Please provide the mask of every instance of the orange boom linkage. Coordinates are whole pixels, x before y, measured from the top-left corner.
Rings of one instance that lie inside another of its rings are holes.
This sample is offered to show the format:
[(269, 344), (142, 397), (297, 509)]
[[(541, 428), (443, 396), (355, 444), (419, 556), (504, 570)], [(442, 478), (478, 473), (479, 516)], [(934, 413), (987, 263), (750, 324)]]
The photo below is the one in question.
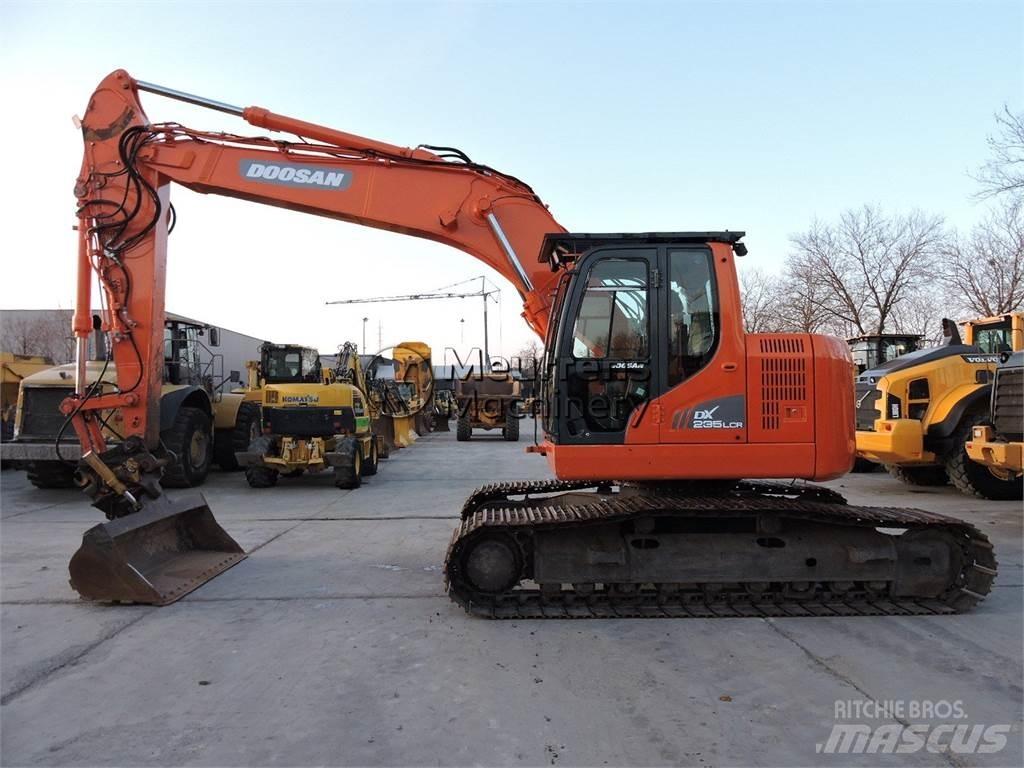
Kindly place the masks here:
[[(61, 404), (83, 445), (82, 484), (113, 522), (93, 529), (71, 563), (72, 583), (85, 597), (170, 602), (245, 556), (215, 522), (203, 499), (170, 502), (161, 494), (159, 424), (167, 234), (173, 222), (168, 183), (434, 240), (463, 250), (502, 273), (521, 293), (526, 321), (544, 340), (542, 442), (530, 450), (545, 455), (560, 481), (489, 486), (468, 499), (444, 566), (450, 595), (472, 613), (488, 616), (555, 615), (580, 605), (593, 616), (614, 605), (613, 615), (690, 604), (740, 600), (765, 610), (797, 600), (856, 606), (871, 600), (901, 601), (901, 611), (946, 612), (963, 608), (986, 593), (995, 567), (979, 533), (944, 517), (848, 507), (824, 489), (737, 482), (742, 478), (830, 479), (849, 471), (855, 447), (850, 353), (839, 339), (814, 334), (744, 334), (734, 257), (746, 253), (738, 232), (578, 234), (566, 233), (528, 185), (448, 147), (401, 148), (251, 107), (243, 109), (139, 81), (119, 70), (101, 81), (82, 120), (85, 154), (76, 189), (80, 232), (78, 296), (74, 324), (80, 366), (75, 395)], [(143, 90), (239, 116), (254, 126), (296, 136), (295, 140), (196, 131), (174, 123), (150, 124), (138, 100)], [(96, 321), (90, 315), (92, 274), (99, 277), (118, 385), (112, 392), (93, 391), (85, 380), (85, 345)], [(120, 408), (127, 439), (109, 450), (103, 440), (101, 412)], [(906, 608), (907, 599), (932, 601), (928, 608)], [(903, 528), (901, 536), (882, 533), (883, 526)]]
[[(83, 444), (103, 450), (103, 442), (94, 413), (110, 407), (121, 407), (127, 431), (154, 446), (158, 435), (155, 417), (162, 371), (164, 292), (169, 214), (168, 185), (172, 181), (198, 192), (234, 197), (435, 240), (471, 253), (514, 283), (524, 295), (526, 321), (543, 337), (552, 287), (557, 276), (534, 259), (544, 234), (563, 231), (530, 188), (515, 178), (472, 163), (455, 151), (402, 148), (279, 115), (257, 107), (237, 108), (137, 82), (122, 70), (107, 76), (94, 93), (82, 122), (85, 153), (75, 192), (79, 202), (80, 262), (74, 333), (83, 344), (93, 329), (89, 313), (92, 273), (98, 273), (109, 303), (109, 330), (113, 336), (120, 394), (90, 398), (72, 421)], [(194, 131), (177, 124), (149, 124), (138, 98), (138, 90), (149, 90), (238, 115), (254, 126), (299, 136), (297, 141)]]

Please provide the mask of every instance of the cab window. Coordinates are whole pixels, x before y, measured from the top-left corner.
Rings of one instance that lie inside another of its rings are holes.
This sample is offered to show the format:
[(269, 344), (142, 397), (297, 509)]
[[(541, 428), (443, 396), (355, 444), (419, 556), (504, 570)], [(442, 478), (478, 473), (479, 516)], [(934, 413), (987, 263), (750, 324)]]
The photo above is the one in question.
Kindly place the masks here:
[(267, 374), (268, 378), (281, 379), (298, 379), (301, 373), (301, 357), (299, 351), (285, 351), (276, 353), (270, 356)]
[(312, 382), (316, 382), (319, 380), (321, 367), (317, 350), (311, 349), (304, 349), (302, 352), (302, 366), (301, 371), (305, 381)]
[(984, 352), (993, 354), (1001, 352), (1007, 352), (1012, 351), (1011, 342), (1011, 332), (1009, 328), (1004, 326), (992, 326), (988, 327), (976, 327), (974, 330), (974, 344), (982, 349)]
[(670, 345), (668, 379), (669, 386), (674, 386), (704, 367), (711, 358), (717, 346), (720, 329), (717, 295), (711, 254), (708, 249), (670, 249), (668, 253), (668, 268), (669, 274), (668, 301)]
[(648, 281), (646, 261), (610, 258), (597, 262), (590, 271), (573, 331), (573, 356), (578, 359), (645, 359), (648, 354), (649, 329), (648, 324)]

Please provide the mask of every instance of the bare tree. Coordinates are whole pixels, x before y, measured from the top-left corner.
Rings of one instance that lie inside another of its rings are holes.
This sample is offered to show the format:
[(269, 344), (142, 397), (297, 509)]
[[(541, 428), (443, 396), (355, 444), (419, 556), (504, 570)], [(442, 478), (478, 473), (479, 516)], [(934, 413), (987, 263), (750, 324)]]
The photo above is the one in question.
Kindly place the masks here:
[(790, 258), (787, 262), (786, 269), (780, 280), (780, 294), (778, 302), (778, 309), (780, 321), (780, 330), (787, 332), (811, 333), (824, 332), (846, 335), (846, 323), (842, 328), (832, 312), (827, 310), (827, 284), (820, 277), (813, 263), (808, 260), (797, 260)]
[(57, 364), (69, 362), (73, 358), (74, 342), (70, 324), (71, 311), (42, 312), (14, 316), (4, 320), (0, 342), (0, 347), (5, 351), (23, 355), (35, 355), (47, 357)]
[(955, 234), (951, 235), (944, 250), (945, 258), (943, 268), (944, 281), (953, 295), (956, 308), (980, 316), (994, 316), (1017, 310), (1024, 306), (1024, 196), (1020, 199), (1007, 201), (996, 207), (964, 237)]
[(1024, 202), (1024, 113), (1014, 113), (1005, 104), (1002, 112), (996, 113), (997, 132), (988, 137), (987, 141), (992, 156), (979, 170), (974, 177), (982, 186), (976, 197), (983, 199), (1006, 195), (1018, 203)]
[(528, 342), (517, 354), (516, 359), (512, 360), (513, 368), (518, 368), (526, 378), (532, 378), (540, 364), (540, 360), (543, 355), (543, 349), (537, 340), (533, 339)]
[(915, 211), (906, 215), (888, 214), (876, 207), (865, 205), (861, 209), (845, 211), (834, 225), (815, 221), (808, 230), (791, 237), (793, 249), (787, 261), (787, 273), (794, 278), (793, 288), (808, 320), (815, 319), (812, 310), (821, 313), (820, 325), (835, 333), (854, 334), (881, 333), (892, 329), (899, 317), (898, 310), (921, 284), (932, 278), (943, 237), (942, 218)]
[(955, 303), (950, 300), (945, 284), (940, 281), (927, 281), (919, 284), (896, 309), (894, 313), (894, 330), (900, 333), (917, 334), (923, 337), (921, 342), (923, 346), (937, 345), (943, 339), (941, 319), (946, 316), (955, 318), (958, 313), (950, 309)]
[(742, 310), (745, 330), (749, 333), (767, 333), (783, 331), (785, 324), (782, 317), (780, 304), (782, 291), (778, 277), (757, 268), (748, 268), (740, 271), (739, 276)]
[(41, 355), (45, 331), (37, 318), (31, 317), (16, 317), (4, 323), (1, 344), (4, 351), (20, 355)]

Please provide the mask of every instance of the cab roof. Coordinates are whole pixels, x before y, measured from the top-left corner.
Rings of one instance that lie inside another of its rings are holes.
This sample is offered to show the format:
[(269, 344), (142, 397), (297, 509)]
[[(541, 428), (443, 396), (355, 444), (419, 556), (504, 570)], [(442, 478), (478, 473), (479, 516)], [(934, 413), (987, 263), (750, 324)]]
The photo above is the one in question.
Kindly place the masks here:
[(542, 263), (551, 263), (553, 255), (557, 252), (559, 261), (571, 261), (576, 256), (598, 246), (619, 245), (633, 246), (640, 245), (670, 243), (701, 244), (712, 242), (720, 242), (735, 245), (746, 233), (742, 231), (699, 231), (695, 232), (602, 233), (551, 233), (544, 236), (538, 260)]

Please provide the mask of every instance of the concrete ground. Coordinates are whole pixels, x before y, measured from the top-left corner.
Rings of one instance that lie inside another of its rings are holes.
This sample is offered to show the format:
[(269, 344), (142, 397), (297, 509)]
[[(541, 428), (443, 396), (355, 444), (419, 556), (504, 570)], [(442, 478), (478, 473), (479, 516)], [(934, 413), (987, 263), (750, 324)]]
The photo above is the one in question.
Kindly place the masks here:
[[(67, 584), (66, 562), (97, 515), (76, 491), (39, 491), (13, 470), (2, 473), (0, 761), (3, 765), (768, 765), (1022, 765), (1022, 505), (966, 499), (952, 489), (907, 489), (884, 474), (852, 475), (831, 484), (855, 503), (917, 507), (964, 517), (983, 528), (995, 544), (1000, 573), (993, 594), (971, 614), (949, 617), (535, 621), (492, 622), (469, 618), (443, 595), (441, 564), (462, 498), (477, 485), (495, 480), (548, 477), (544, 461), (480, 431), (471, 443), (457, 443), (452, 433), (431, 434), (382, 464), (380, 473), (354, 492), (338, 491), (327, 476), (282, 480), (277, 488), (251, 491), (240, 474), (213, 474), (203, 490), (220, 522), (251, 553), (248, 559), (171, 607), (98, 606), (80, 602)], [(1010, 725), (1005, 748), (990, 754), (930, 753), (843, 755), (818, 753), (836, 722), (836, 702), (885, 702), (892, 716), (862, 720), (872, 726), (917, 724)], [(943, 717), (928, 719), (910, 708), (935, 705)], [(959, 701), (959, 720), (945, 711)]]

